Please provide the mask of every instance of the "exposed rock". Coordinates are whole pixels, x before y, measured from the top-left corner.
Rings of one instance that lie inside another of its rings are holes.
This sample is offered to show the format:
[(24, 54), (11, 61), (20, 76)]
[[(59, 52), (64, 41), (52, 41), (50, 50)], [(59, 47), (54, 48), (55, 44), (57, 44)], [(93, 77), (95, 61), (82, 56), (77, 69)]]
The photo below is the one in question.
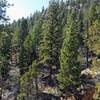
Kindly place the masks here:
[(81, 72), (81, 77), (82, 85), (83, 87), (81, 93), (83, 90), (82, 96), (82, 100), (93, 100), (93, 96), (95, 95), (96, 91), (96, 81), (95, 77), (92, 72), (89, 68), (86, 69)]

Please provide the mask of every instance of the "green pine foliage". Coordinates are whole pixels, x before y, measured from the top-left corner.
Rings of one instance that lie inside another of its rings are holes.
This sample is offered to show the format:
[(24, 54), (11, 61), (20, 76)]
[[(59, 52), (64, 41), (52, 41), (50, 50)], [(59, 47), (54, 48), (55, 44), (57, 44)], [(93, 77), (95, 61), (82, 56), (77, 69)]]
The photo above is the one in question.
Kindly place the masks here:
[(61, 67), (59, 75), (58, 73), (58, 78), (59, 84), (61, 89), (65, 89), (70, 85), (77, 83), (77, 81), (78, 81), (81, 69), (80, 62), (79, 64), (78, 57), (78, 50), (80, 46), (80, 40), (79, 42), (80, 36), (79, 38), (80, 33), (80, 29), (78, 25), (81, 25), (78, 23), (80, 23), (78, 19), (77, 18), (77, 13), (74, 11), (73, 10), (69, 16), (67, 24), (65, 27), (65, 31), (64, 31), (65, 33), (63, 45), (61, 51), (61, 55), (60, 59)]
[(0, 74), (3, 78), (7, 78), (8, 74), (8, 73), (9, 67), (8, 69), (9, 65), (9, 61), (11, 52), (11, 44), (12, 34), (9, 30), (9, 28), (5, 27), (0, 33)]
[(52, 67), (53, 66), (57, 66), (58, 68), (59, 64), (59, 56), (62, 43), (62, 30), (60, 25), (59, 16), (59, 2), (55, 1), (51, 1), (49, 4), (49, 7), (47, 11), (47, 20), (46, 18), (43, 22), (43, 26), (42, 24), (43, 31), (41, 35), (42, 35), (42, 38), (40, 42), (40, 59), (42, 63), (46, 63)]
[[(38, 82), (36, 81), (39, 74), (38, 69), (37, 71), (38, 65), (36, 61), (34, 61), (33, 60), (32, 65), (29, 70), (29, 71), (24, 74), (20, 79), (20, 92), (18, 96), (18, 100), (24, 100), (25, 98), (26, 97), (30, 95), (32, 96), (33, 93), (31, 92), (35, 91), (37, 92), (38, 91), (37, 86)], [(33, 85), (33, 83), (35, 79), (35, 83)], [(34, 93), (35, 93), (36, 92), (34, 92)]]
[[(100, 34), (100, 0), (67, 0), (65, 3), (65, 0), (50, 0), (48, 8), (42, 8), (42, 11), (37, 11), (32, 15), (30, 17), (19, 19), (18, 21), (14, 21), (10, 24), (5, 25), (7, 24), (2, 25), (1, 22), (5, 20), (6, 22), (7, 18), (5, 16), (5, 9), (4, 10), (0, 15), (0, 74), (3, 78), (7, 78), (9, 70), (10, 65), (9, 63), (14, 52), (19, 54), (18, 57), (19, 62), (14, 67), (18, 66), (20, 70), (20, 89), (18, 97), (19, 100), (23, 100), (27, 99), (28, 100), (32, 95), (33, 97), (33, 90), (37, 90), (34, 93), (38, 94), (39, 88), (37, 87), (41, 84), (42, 84), (41, 80), (44, 80), (45, 75), (46, 76), (50, 78), (45, 80), (49, 82), (47, 82), (47, 85), (51, 85), (48, 83), (53, 83), (54, 80), (57, 88), (58, 86), (60, 90), (66, 91), (68, 88), (68, 86), (76, 85), (80, 85), (80, 75), (81, 71), (85, 68), (90, 67), (94, 73), (99, 71), (100, 63), (100, 38), (99, 40)], [(0, 10), (9, 6), (8, 2), (5, 0), (1, 0), (0, 3)], [(43, 74), (42, 77), (39, 73)], [(38, 82), (39, 79), (39, 84)]]

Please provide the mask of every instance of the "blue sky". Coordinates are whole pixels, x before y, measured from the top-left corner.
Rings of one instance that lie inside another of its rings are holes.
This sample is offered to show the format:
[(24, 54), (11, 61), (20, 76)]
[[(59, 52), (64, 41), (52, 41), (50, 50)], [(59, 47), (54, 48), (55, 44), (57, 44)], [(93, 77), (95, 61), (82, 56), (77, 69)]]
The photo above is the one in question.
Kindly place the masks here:
[(7, 9), (7, 15), (10, 17), (11, 21), (16, 20), (23, 17), (23, 16), (26, 17), (30, 15), (32, 12), (32, 14), (37, 10), (41, 10), (43, 6), (46, 8), (48, 7), (49, 1), (50, 0), (6, 0), (10, 3), (15, 5)]

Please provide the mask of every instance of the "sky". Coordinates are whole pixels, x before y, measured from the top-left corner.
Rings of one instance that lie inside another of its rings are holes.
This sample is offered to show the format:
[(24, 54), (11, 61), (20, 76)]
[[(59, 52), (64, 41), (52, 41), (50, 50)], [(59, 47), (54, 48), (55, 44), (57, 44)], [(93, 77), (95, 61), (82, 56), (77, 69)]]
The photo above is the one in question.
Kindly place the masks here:
[(15, 5), (8, 8), (7, 9), (7, 16), (11, 17), (10, 18), (11, 23), (13, 20), (18, 20), (20, 18), (30, 16), (28, 15), (32, 14), (37, 10), (41, 10), (43, 6), (46, 8), (48, 7), (49, 1), (50, 0), (7, 0), (10, 4), (14, 4)]

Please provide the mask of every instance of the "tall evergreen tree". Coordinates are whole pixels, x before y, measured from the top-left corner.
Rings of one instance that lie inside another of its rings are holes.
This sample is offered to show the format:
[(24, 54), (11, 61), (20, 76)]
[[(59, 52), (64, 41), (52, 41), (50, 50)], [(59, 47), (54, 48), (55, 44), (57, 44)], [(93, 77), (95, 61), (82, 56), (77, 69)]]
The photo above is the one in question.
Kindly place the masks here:
[[(47, 13), (47, 19), (44, 20), (44, 23), (42, 27), (43, 27), (43, 33), (42, 31), (43, 38), (40, 43), (40, 58), (42, 63), (47, 64), (48, 67), (49, 65), (50, 71), (50, 79), (51, 77), (52, 71), (52, 67), (54, 66), (59, 67), (59, 56), (62, 40), (62, 34), (60, 25), (59, 16), (58, 18), (59, 10), (59, 2), (57, 1), (52, 1), (54, 0), (50, 1), (49, 6)], [(51, 79), (50, 80), (51, 82)]]
[(100, 46), (100, 38), (99, 40), (100, 34), (100, 30), (99, 32), (100, 28), (99, 29), (100, 25), (100, 10), (99, 12), (100, 5), (100, 1), (97, 0), (93, 1), (95, 0), (91, 0), (90, 5), (88, 11), (88, 20), (89, 24), (88, 29), (88, 39), (87, 44), (89, 48), (89, 52), (90, 50), (92, 53), (90, 57), (91, 59), (91, 67), (94, 72), (97, 71), (98, 73), (99, 69), (100, 62), (99, 58), (100, 52), (99, 46), (100, 48), (99, 44)]
[(37, 96), (38, 92), (38, 82), (37, 77), (38, 79), (38, 74), (39, 74), (37, 69), (38, 67), (38, 65), (36, 61), (33, 61), (31, 66), (29, 70), (30, 71), (28, 71), (23, 75), (22, 76), (20, 79), (20, 92), (18, 96), (18, 100), (24, 100), (25, 98), (30, 99), (31, 98), (33, 100), (34, 98), (32, 97), (36, 97), (33, 95), (36, 94)]
[(9, 67), (10, 65), (9, 60), (10, 62), (11, 50), (11, 40), (12, 38), (10, 30), (9, 32), (7, 28), (7, 32), (5, 28), (2, 32), (1, 32), (0, 33), (0, 97), (1, 99), (2, 92), (4, 88), (5, 84), (5, 82), (8, 78), (9, 76), (9, 72), (10, 68)]
[(20, 28), (20, 34), (19, 32), (20, 36), (20, 43), (22, 46), (24, 42), (27, 35), (28, 35), (28, 30), (29, 32), (28, 27), (28, 23), (27, 19), (22, 18), (22, 20)]
[(80, 64), (78, 60), (78, 50), (80, 45), (79, 36), (80, 32), (80, 28), (79, 24), (80, 26), (79, 22), (80, 23), (77, 17), (77, 14), (75, 10), (72, 10), (72, 11), (68, 18), (68, 22), (66, 26), (65, 27), (65, 33), (64, 35), (65, 37), (61, 51), (61, 58), (60, 56), (61, 66), (60, 73), (59, 73), (57, 78), (59, 83), (59, 85), (62, 90), (66, 90), (67, 87), (71, 85), (76, 83), (78, 81), (80, 72), (81, 71)]
[(20, 34), (19, 32), (20, 36), (19, 35), (20, 39), (20, 43), (19, 41), (20, 45), (19, 43), (20, 47), (20, 52), (19, 63), (19, 67), (22, 75), (25, 71), (26, 70), (28, 69), (25, 67), (28, 67), (27, 58), (27, 53), (24, 47), (24, 42), (28, 34), (28, 24), (27, 19), (22, 18), (22, 20), (20, 28)]

